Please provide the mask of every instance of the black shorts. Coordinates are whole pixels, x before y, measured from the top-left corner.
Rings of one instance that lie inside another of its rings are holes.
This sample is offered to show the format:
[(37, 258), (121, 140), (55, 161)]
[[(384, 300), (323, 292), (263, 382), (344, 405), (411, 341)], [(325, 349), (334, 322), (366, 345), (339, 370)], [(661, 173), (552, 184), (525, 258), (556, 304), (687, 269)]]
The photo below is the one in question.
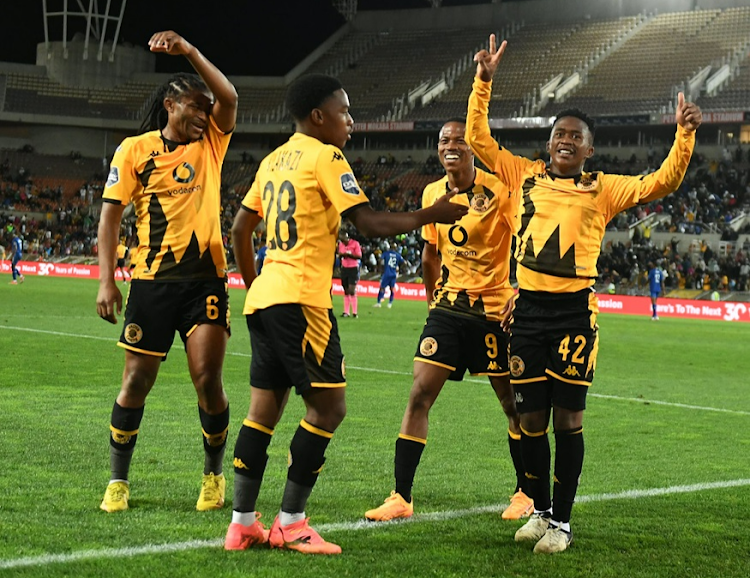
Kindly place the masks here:
[(443, 367), (451, 371), (450, 380), (461, 381), (466, 371), (473, 375), (501, 376), (508, 375), (509, 371), (507, 354), (508, 344), (507, 335), (503, 331), (499, 321), (492, 321), (449, 313), (436, 308), (430, 311), (421, 336), (414, 360)]
[(343, 354), (341, 350), (336, 320), (332, 310), (297, 304), (280, 304), (256, 311), (247, 317), (247, 323), (250, 334), (252, 353), (250, 380), (251, 386), (263, 389), (285, 389), (294, 387), (300, 396), (311, 388), (330, 388), (346, 386)]
[(125, 259), (123, 258), (118, 258), (117, 261), (116, 267), (119, 268), (123, 268), (125, 265)]
[(213, 279), (176, 282), (167, 282), (135, 280), (130, 284), (126, 303), (123, 328), (118, 345), (131, 351), (157, 356), (165, 358), (173, 342), (175, 331), (179, 332), (184, 344), (196, 326), (203, 324), (220, 325), (230, 331), (230, 317), (227, 281), (221, 278)]
[(356, 285), (359, 280), (359, 267), (341, 267), (341, 279), (342, 287), (346, 288), (347, 287), (352, 285)]
[(598, 350), (598, 327), (596, 323), (598, 308), (595, 293), (589, 289), (574, 293), (558, 294), (538, 292), (520, 291), (514, 308), (509, 351), (511, 380), (516, 396), (516, 405), (521, 414), (557, 406), (574, 411), (585, 410), (586, 393), (593, 380)]

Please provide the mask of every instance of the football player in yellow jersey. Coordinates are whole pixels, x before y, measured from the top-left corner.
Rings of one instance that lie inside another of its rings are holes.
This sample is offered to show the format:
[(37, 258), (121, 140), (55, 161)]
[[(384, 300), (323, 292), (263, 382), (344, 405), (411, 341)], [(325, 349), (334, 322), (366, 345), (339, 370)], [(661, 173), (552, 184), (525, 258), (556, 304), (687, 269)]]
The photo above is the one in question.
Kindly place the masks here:
[(466, 126), (464, 119), (453, 119), (443, 125), (438, 138), (438, 157), (447, 175), (426, 187), (422, 196), (422, 206), (427, 208), (453, 188), (461, 191), (454, 202), (460, 202), (469, 208), (469, 213), (456, 225), (426, 225), (421, 233), (425, 241), (422, 256), (422, 267), (429, 305), (429, 313), (414, 359), (413, 384), (395, 447), (395, 489), (382, 505), (365, 513), (367, 520), (382, 521), (412, 516), (414, 507), (411, 493), (415, 474), (427, 441), (429, 412), (447, 380), (461, 381), (467, 369), (472, 375), (486, 375), (509, 421), (509, 446), (516, 473), (516, 488), (509, 507), (502, 513), (504, 519), (517, 519), (529, 515), (533, 509), (533, 502), (522, 489), (526, 484), (520, 449), (520, 424), (510, 383), (507, 352), (508, 340), (501, 325), (501, 310), (514, 291), (508, 279), (512, 230), (511, 213), (516, 200), (494, 175), (474, 167), (474, 156), (465, 139)]
[(123, 280), (123, 283), (127, 283), (129, 277), (126, 273), (125, 262), (129, 254), (129, 249), (125, 243), (125, 238), (123, 237), (118, 245), (116, 249), (116, 270), (119, 270)]
[[(515, 220), (518, 297), (509, 303), (504, 323), (510, 326), (510, 372), (521, 420), (523, 461), (535, 510), (529, 521), (516, 532), (515, 541), (535, 543), (534, 553), (564, 552), (572, 541), (570, 518), (584, 459), (582, 425), (588, 388), (592, 383), (598, 350), (597, 299), (592, 287), (598, 275), (596, 267), (607, 223), (621, 210), (668, 195), (676, 190), (686, 174), (695, 143), (695, 132), (702, 120), (701, 110), (679, 94), (676, 110), (677, 132), (671, 151), (658, 170), (645, 176), (626, 176), (583, 171), (586, 160), (593, 155), (594, 121), (576, 108), (559, 113), (553, 125), (547, 145), (550, 165), (512, 155), (491, 137), (488, 116), (492, 79), (508, 43), (504, 42), (497, 48), (495, 37), (490, 35), (489, 50), (480, 50), (475, 56), (477, 71), (468, 107), (467, 140), (476, 155), (519, 199), (510, 216)], [(554, 489), (550, 497), (550, 448), (547, 433), (551, 416), (555, 438)]]
[(103, 196), (104, 200), (98, 232), (100, 279), (96, 313), (113, 324), (122, 308), (122, 297), (113, 277), (121, 218), (128, 203), (134, 204), (139, 245), (132, 256), (133, 269), (119, 345), (125, 349), (125, 365), (121, 388), (111, 415), (110, 454), (111, 478), (100, 508), (108, 512), (127, 510), (130, 493), (128, 473), (147, 397), (178, 330), (184, 343), (190, 374), (197, 394), (205, 457), (201, 492), (196, 506), (198, 510), (218, 509), (224, 504), (225, 482), (222, 467), (229, 421), (229, 408), (222, 382), (222, 368), (229, 331), (229, 317), (226, 263), (220, 228), (220, 170), (236, 120), (237, 94), (233, 85), (195, 46), (171, 30), (154, 34), (149, 41), (150, 51), (184, 56), (199, 75), (177, 74), (161, 88), (138, 136), (125, 139), (114, 154)]
[[(224, 543), (227, 550), (242, 550), (259, 543), (309, 554), (339, 554), (342, 548), (326, 541), (311, 527), (305, 513), (306, 503), (325, 461), (325, 450), (346, 413), (344, 363), (335, 318), (332, 312), (331, 283), (341, 216), (348, 218), (365, 236), (391, 236), (418, 228), (430, 222), (453, 223), (467, 213), (466, 205), (450, 202), (456, 191), (451, 191), (431, 207), (410, 213), (373, 212), (341, 150), (350, 138), (353, 126), (348, 96), (337, 79), (327, 75), (313, 74), (298, 78), (289, 88), (285, 103), (295, 121), (296, 133), (261, 162), (257, 175), (236, 216), (232, 231), (237, 264), (248, 290), (244, 308), (252, 345), (250, 409), (239, 433), (234, 455), (234, 510)], [(266, 451), (293, 387), (305, 402), (306, 412), (291, 442), (287, 478), (280, 511), (269, 532), (258, 519), (255, 508), (268, 457)], [(268, 248), (262, 273), (256, 277), (252, 233), (261, 220), (265, 221)]]

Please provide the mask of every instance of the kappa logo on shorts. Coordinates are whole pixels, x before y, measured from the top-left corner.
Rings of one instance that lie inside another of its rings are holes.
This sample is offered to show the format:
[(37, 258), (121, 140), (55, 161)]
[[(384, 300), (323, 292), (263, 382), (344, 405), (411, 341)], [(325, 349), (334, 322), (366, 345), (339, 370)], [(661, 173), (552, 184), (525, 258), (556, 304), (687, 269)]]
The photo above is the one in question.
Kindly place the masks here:
[(143, 335), (143, 331), (140, 326), (134, 323), (130, 323), (132, 324), (127, 325), (124, 331), (124, 337), (127, 343), (132, 345), (138, 343), (142, 339)]
[(525, 364), (519, 356), (515, 355), (509, 359), (511, 376), (516, 377), (522, 375), (525, 370)]
[(426, 337), (421, 341), (419, 350), (421, 354), (427, 357), (431, 356), (435, 354), (438, 348), (438, 343), (434, 338), (430, 337)]
[(571, 365), (569, 365), (563, 372), (563, 374), (575, 377), (580, 377), (580, 374), (575, 366)]
[(516, 404), (522, 404), (524, 400), (523, 395), (519, 392), (515, 392), (515, 400)]

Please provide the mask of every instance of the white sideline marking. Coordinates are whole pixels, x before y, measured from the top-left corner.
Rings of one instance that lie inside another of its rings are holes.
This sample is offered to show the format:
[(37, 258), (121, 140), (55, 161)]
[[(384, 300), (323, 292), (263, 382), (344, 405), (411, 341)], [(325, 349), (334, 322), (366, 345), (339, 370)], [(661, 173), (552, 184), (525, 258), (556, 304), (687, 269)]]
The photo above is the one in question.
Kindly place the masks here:
[[(640, 398), (625, 397), (593, 393), (589, 392), (587, 396), (620, 401), (636, 402), (643, 404), (651, 404), (706, 411), (720, 412), (743, 415), (750, 415), (750, 411), (736, 410), (708, 407), (693, 405)], [(373, 368), (358, 367), (347, 365), (347, 369), (401, 375), (406, 375), (411, 376), (412, 372), (403, 372)], [(463, 381), (478, 383), (488, 384), (487, 380), (468, 378)], [(234, 353), (233, 355), (246, 355), (248, 354)]]
[[(217, 548), (223, 546), (223, 538), (208, 540), (194, 540), (174, 543), (152, 544), (136, 547), (87, 550), (65, 554), (51, 554), (0, 561), (0, 569), (47, 566), (51, 564), (110, 558), (119, 559), (149, 554), (159, 554), (209, 548)], [(407, 520), (378, 523), (362, 521), (321, 524), (315, 528), (323, 533), (341, 531), (349, 532), (367, 529), (377, 529), (400, 524), (427, 522), (438, 522), (480, 514), (502, 511), (508, 504), (498, 504), (458, 510), (417, 514)], [(576, 502), (581, 503), (600, 502), (621, 499), (635, 499), (736, 487), (750, 486), (750, 479), (738, 479), (721, 482), (715, 482), (637, 490), (628, 490), (623, 492), (586, 495), (577, 497)]]
[(748, 411), (724, 409), (725, 408), (712, 408), (672, 402), (667, 402), (656, 400), (651, 400), (639, 398), (622, 397), (602, 394), (590, 393), (587, 395), (604, 399), (610, 399), (618, 401), (639, 402), (637, 403), (660, 405), (696, 410), (729, 413), (744, 415), (750, 415)]
[(94, 336), (87, 335), (53, 331), (12, 326), (8, 326), (0, 325), (0, 329), (4, 329), (22, 331), (69, 337), (86, 338), (90, 339), (116, 342), (117, 338)]
[[(716, 412), (743, 415), (750, 415), (750, 411), (736, 410), (721, 408), (708, 407), (640, 398), (625, 397), (593, 393), (588, 393), (588, 396), (605, 399), (609, 399), (617, 401), (623, 401), (666, 406), (703, 411)], [(45, 334), (69, 337), (84, 338), (105, 341), (116, 342), (117, 338), (86, 335), (20, 327), (0, 325), (0, 329), (14, 330)], [(396, 375), (412, 376), (411, 372), (398, 371), (376, 368), (370, 368), (346, 365), (348, 369)], [(226, 355), (250, 358), (250, 354), (228, 351)], [(469, 378), (464, 381), (479, 383), (486, 383), (488, 381)]]

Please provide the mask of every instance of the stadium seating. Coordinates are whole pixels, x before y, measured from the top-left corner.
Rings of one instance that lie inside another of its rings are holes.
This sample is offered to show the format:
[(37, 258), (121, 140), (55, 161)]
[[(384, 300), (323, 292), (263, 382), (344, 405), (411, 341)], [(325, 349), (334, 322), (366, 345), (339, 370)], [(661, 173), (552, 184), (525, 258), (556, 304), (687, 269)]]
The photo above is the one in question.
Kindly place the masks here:
[[(714, 70), (723, 64), (732, 65), (731, 78), (717, 95), (701, 99), (703, 106), (723, 110), (747, 107), (741, 96), (747, 93), (749, 70), (747, 54), (750, 49), (750, 7), (741, 7), (625, 17), (608, 20), (580, 20), (572, 22), (513, 22), (501, 33), (510, 41), (493, 93), (492, 116), (499, 119), (520, 116), (552, 116), (561, 106), (560, 102), (548, 102), (539, 87), (559, 76), (564, 79), (578, 71), (583, 82), (564, 100), (565, 107), (577, 106), (594, 115), (613, 115), (670, 112), (675, 92), (692, 76), (709, 65)], [(473, 54), (486, 43), (487, 29), (409, 30), (358, 31), (354, 28), (340, 37), (325, 53), (308, 67), (307, 71), (338, 75), (350, 96), (355, 121), (417, 120), (439, 120), (463, 114), (474, 73)], [(141, 120), (157, 85), (133, 80), (115, 88), (86, 88), (65, 86), (37, 73), (25, 73), (15, 70), (0, 74), (0, 111), (59, 115), (89, 118)], [(283, 123), (289, 120), (283, 105), (285, 86), (259, 87), (238, 83), (240, 123)], [(407, 98), (418, 87), (431, 87), (442, 80), (446, 83), (445, 90), (423, 106), (420, 98)]]
[(87, 117), (114, 119), (140, 119), (156, 86), (138, 82), (128, 82), (116, 88), (82, 88), (66, 86), (42, 76), (18, 73), (13, 72), (6, 75), (5, 101), (3, 110), (13, 112), (80, 117)]
[[(672, 110), (674, 88), (683, 85), (686, 80), (702, 68), (719, 61), (742, 44), (747, 41), (748, 18), (750, 18), (750, 8), (724, 11), (708, 10), (665, 14), (654, 17), (636, 34), (630, 38), (617, 50), (589, 71), (586, 84), (565, 102), (565, 107), (577, 107), (596, 115), (665, 112)], [(548, 105), (541, 116), (553, 114), (560, 104)], [(660, 63), (670, 63), (666, 67)]]

